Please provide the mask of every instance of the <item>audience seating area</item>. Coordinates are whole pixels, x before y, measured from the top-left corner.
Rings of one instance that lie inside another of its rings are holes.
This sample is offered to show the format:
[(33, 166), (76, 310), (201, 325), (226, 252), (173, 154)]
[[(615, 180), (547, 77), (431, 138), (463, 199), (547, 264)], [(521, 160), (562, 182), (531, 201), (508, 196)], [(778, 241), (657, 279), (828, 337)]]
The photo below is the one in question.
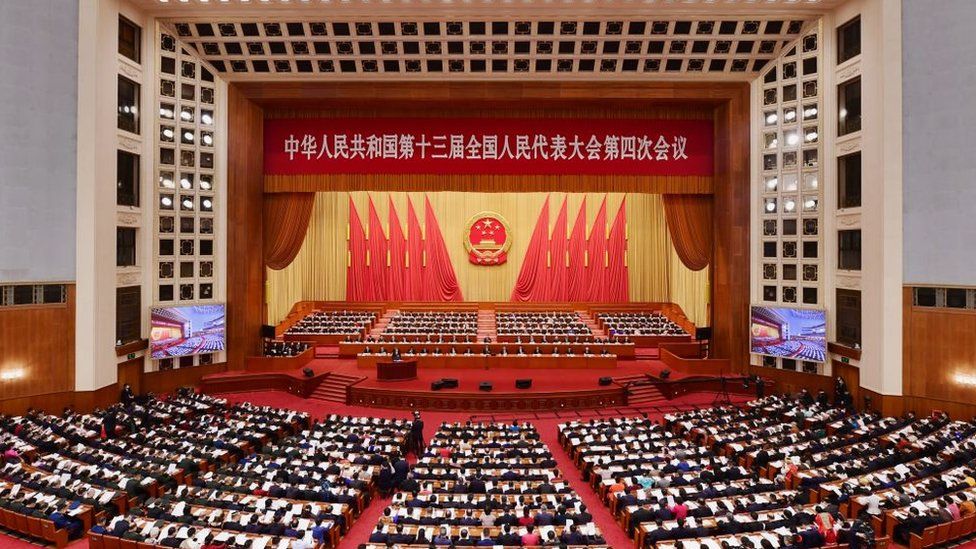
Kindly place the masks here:
[(578, 313), (572, 312), (550, 312), (500, 312), (496, 313), (497, 332), (499, 336), (548, 336), (552, 337), (577, 336), (590, 336), (593, 332), (580, 317)]
[(659, 313), (653, 312), (649, 313), (635, 312), (623, 312), (619, 313), (598, 313), (597, 319), (608, 334), (623, 336), (687, 336), (687, 332), (667, 317)]
[[(47, 415), (34, 411), (19, 417), (0, 417), (0, 527), (59, 548), (87, 533), (93, 549), (139, 549), (144, 547), (333, 548), (378, 492), (393, 495), (363, 547), (497, 546), (508, 547), (610, 547), (589, 511), (533, 425), (526, 423), (443, 423), (425, 446), (421, 421), (332, 415), (314, 423), (305, 413), (252, 405), (181, 391), (167, 398), (125, 397), (126, 403), (88, 414)], [(597, 417), (558, 424), (560, 444), (637, 548), (696, 549), (788, 549), (885, 547), (891, 541), (916, 549), (933, 547), (976, 534), (976, 421), (952, 421), (945, 415), (886, 417), (870, 412), (854, 413), (803, 392), (797, 397), (769, 396), (744, 405), (694, 409), (660, 417)], [(403, 456), (409, 447), (420, 455), (412, 470)]]
[(335, 547), (340, 537), (371, 500), (379, 474), (402, 449), (411, 423), (401, 420), (332, 416), (312, 425), (307, 414), (246, 404), (229, 405), (222, 400), (185, 391), (164, 400), (146, 397), (85, 416), (68, 412), (59, 417), (33, 412), (21, 417), (4, 417), (0, 422), (3, 434), (0, 443), (6, 463), (0, 471), (0, 525), (28, 537), (62, 546), (89, 531), (92, 549), (154, 545), (174, 547), (200, 547), (212, 542), (230, 547), (285, 548), (300, 540), (305, 547)]
[(387, 336), (402, 335), (459, 335), (476, 336), (478, 332), (478, 313), (471, 311), (400, 311), (393, 315), (383, 332)]
[(390, 543), (423, 546), (436, 545), (529, 547), (565, 544), (571, 546), (603, 546), (605, 542), (582, 501), (555, 469), (556, 461), (533, 427), (521, 424), (454, 423), (442, 425), (409, 475), (398, 487), (400, 491), (386, 509), (368, 542), (385, 546)]
[(679, 548), (718, 547), (818, 547), (838, 544), (859, 547), (873, 543), (885, 544), (891, 539), (917, 549), (973, 533), (976, 497), (972, 466), (976, 457), (976, 422), (949, 421), (946, 416), (886, 418), (870, 413), (850, 415), (804, 394), (799, 400), (772, 396), (751, 403), (745, 408), (722, 407), (669, 415), (660, 423), (637, 417), (568, 422), (560, 425), (560, 439), (580, 469), (639, 547)]
[(375, 321), (377, 316), (374, 312), (341, 310), (343, 311), (316, 311), (309, 314), (291, 326), (285, 333), (289, 336), (314, 335), (339, 335), (343, 336), (364, 334)]

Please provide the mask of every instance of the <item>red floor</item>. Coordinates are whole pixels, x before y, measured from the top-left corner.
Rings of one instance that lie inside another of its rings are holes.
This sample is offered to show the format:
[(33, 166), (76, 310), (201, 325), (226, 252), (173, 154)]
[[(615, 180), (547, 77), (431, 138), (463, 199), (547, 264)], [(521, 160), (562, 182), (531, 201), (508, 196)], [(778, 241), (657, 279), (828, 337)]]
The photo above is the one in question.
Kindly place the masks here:
[[(474, 369), (418, 368), (418, 378), (410, 381), (384, 382), (376, 380), (375, 370), (358, 368), (355, 359), (315, 359), (308, 365), (316, 372), (333, 371), (350, 375), (367, 377), (358, 385), (362, 387), (413, 390), (429, 390), (432, 381), (447, 377), (459, 379), (458, 389), (448, 389), (444, 392), (477, 392), (479, 383), (489, 381), (493, 383), (495, 392), (516, 392), (514, 385), (516, 379), (530, 378), (534, 381), (531, 391), (541, 392), (594, 389), (598, 387), (598, 380), (602, 377), (618, 377), (649, 373), (656, 374), (666, 367), (659, 360), (638, 360), (620, 361), (617, 368), (577, 369), (556, 370), (552, 369)], [(676, 372), (674, 377), (681, 377)]]

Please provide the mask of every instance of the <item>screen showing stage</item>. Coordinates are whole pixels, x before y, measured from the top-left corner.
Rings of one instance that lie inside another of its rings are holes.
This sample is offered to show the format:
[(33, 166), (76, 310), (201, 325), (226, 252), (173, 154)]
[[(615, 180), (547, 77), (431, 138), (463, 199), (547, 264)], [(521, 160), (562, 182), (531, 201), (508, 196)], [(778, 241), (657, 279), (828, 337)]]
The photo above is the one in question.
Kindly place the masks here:
[(150, 352), (153, 359), (160, 359), (190, 355), (212, 353), (224, 350), (225, 342), (225, 304), (177, 307), (153, 308), (151, 314)]
[(824, 362), (826, 353), (826, 316), (824, 310), (799, 309), (795, 308), (753, 306), (751, 313), (751, 353), (815, 362)]

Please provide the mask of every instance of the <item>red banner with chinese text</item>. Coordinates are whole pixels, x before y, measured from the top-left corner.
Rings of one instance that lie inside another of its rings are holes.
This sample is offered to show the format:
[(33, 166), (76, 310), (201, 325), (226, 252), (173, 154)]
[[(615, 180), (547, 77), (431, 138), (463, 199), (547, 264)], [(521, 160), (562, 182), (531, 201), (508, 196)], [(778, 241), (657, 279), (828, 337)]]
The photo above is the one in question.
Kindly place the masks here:
[(588, 174), (708, 176), (713, 174), (713, 126), (709, 120), (449, 118), (318, 118), (314, 119), (267, 119), (264, 131), (264, 170), (270, 175), (329, 174), (478, 174), (539, 175)]

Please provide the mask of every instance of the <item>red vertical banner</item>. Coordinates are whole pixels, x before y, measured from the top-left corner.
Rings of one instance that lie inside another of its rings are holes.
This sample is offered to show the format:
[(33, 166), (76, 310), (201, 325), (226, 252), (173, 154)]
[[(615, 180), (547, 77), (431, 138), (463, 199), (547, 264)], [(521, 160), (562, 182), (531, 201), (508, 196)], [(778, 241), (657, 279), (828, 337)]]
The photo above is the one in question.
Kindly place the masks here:
[(348, 243), (347, 258), (346, 300), (351, 301), (373, 301), (372, 285), (367, 276), (366, 266), (367, 242), (362, 222), (351, 196), (349, 196), (349, 219), (347, 227), (347, 239)]
[(456, 275), (435, 215), (428, 199), (425, 196), (425, 224), (426, 228), (425, 251), (427, 259), (427, 264), (424, 270), (425, 301), (462, 301), (463, 299)]
[(511, 300), (524, 302), (533, 301), (544, 301), (546, 294), (545, 285), (548, 279), (547, 274), (548, 236), (549, 214), (549, 197), (547, 197), (542, 208), (525, 254), (519, 274), (511, 296)]
[(424, 252), (425, 248), (423, 234), (412, 200), (408, 197), (407, 201), (408, 207), (407, 247), (405, 261), (406, 276), (405, 281), (405, 300), (412, 301), (422, 301), (424, 297), (424, 287), (423, 283), (426, 258)]
[(608, 294), (606, 273), (607, 269), (607, 234), (606, 195), (603, 200), (592, 225), (587, 243), (586, 255), (587, 301), (596, 302), (606, 302)]
[(626, 256), (627, 250), (626, 198), (624, 198), (611, 228), (608, 241), (608, 252), (609, 262), (607, 274), (607, 284), (608, 290), (607, 301), (614, 302), (629, 302), (629, 286), (628, 269)]
[(585, 195), (575, 220), (569, 240), (568, 253), (569, 265), (567, 269), (567, 292), (566, 299), (570, 301), (586, 301), (586, 269), (585, 265), (586, 259), (586, 199)]
[(388, 198), (389, 210), (388, 216), (389, 224), (389, 242), (388, 246), (390, 261), (388, 276), (389, 300), (396, 301), (402, 301), (406, 299), (406, 262), (407, 242), (397, 213), (392, 198)]
[(556, 219), (549, 241), (549, 281), (547, 289), (547, 301), (565, 301), (567, 297), (568, 252), (567, 245), (567, 198), (564, 198)]
[(389, 300), (388, 281), (387, 275), (389, 263), (387, 239), (371, 196), (369, 202), (369, 223), (368, 244), (369, 258), (367, 270), (369, 278), (373, 287), (373, 292), (375, 300)]

